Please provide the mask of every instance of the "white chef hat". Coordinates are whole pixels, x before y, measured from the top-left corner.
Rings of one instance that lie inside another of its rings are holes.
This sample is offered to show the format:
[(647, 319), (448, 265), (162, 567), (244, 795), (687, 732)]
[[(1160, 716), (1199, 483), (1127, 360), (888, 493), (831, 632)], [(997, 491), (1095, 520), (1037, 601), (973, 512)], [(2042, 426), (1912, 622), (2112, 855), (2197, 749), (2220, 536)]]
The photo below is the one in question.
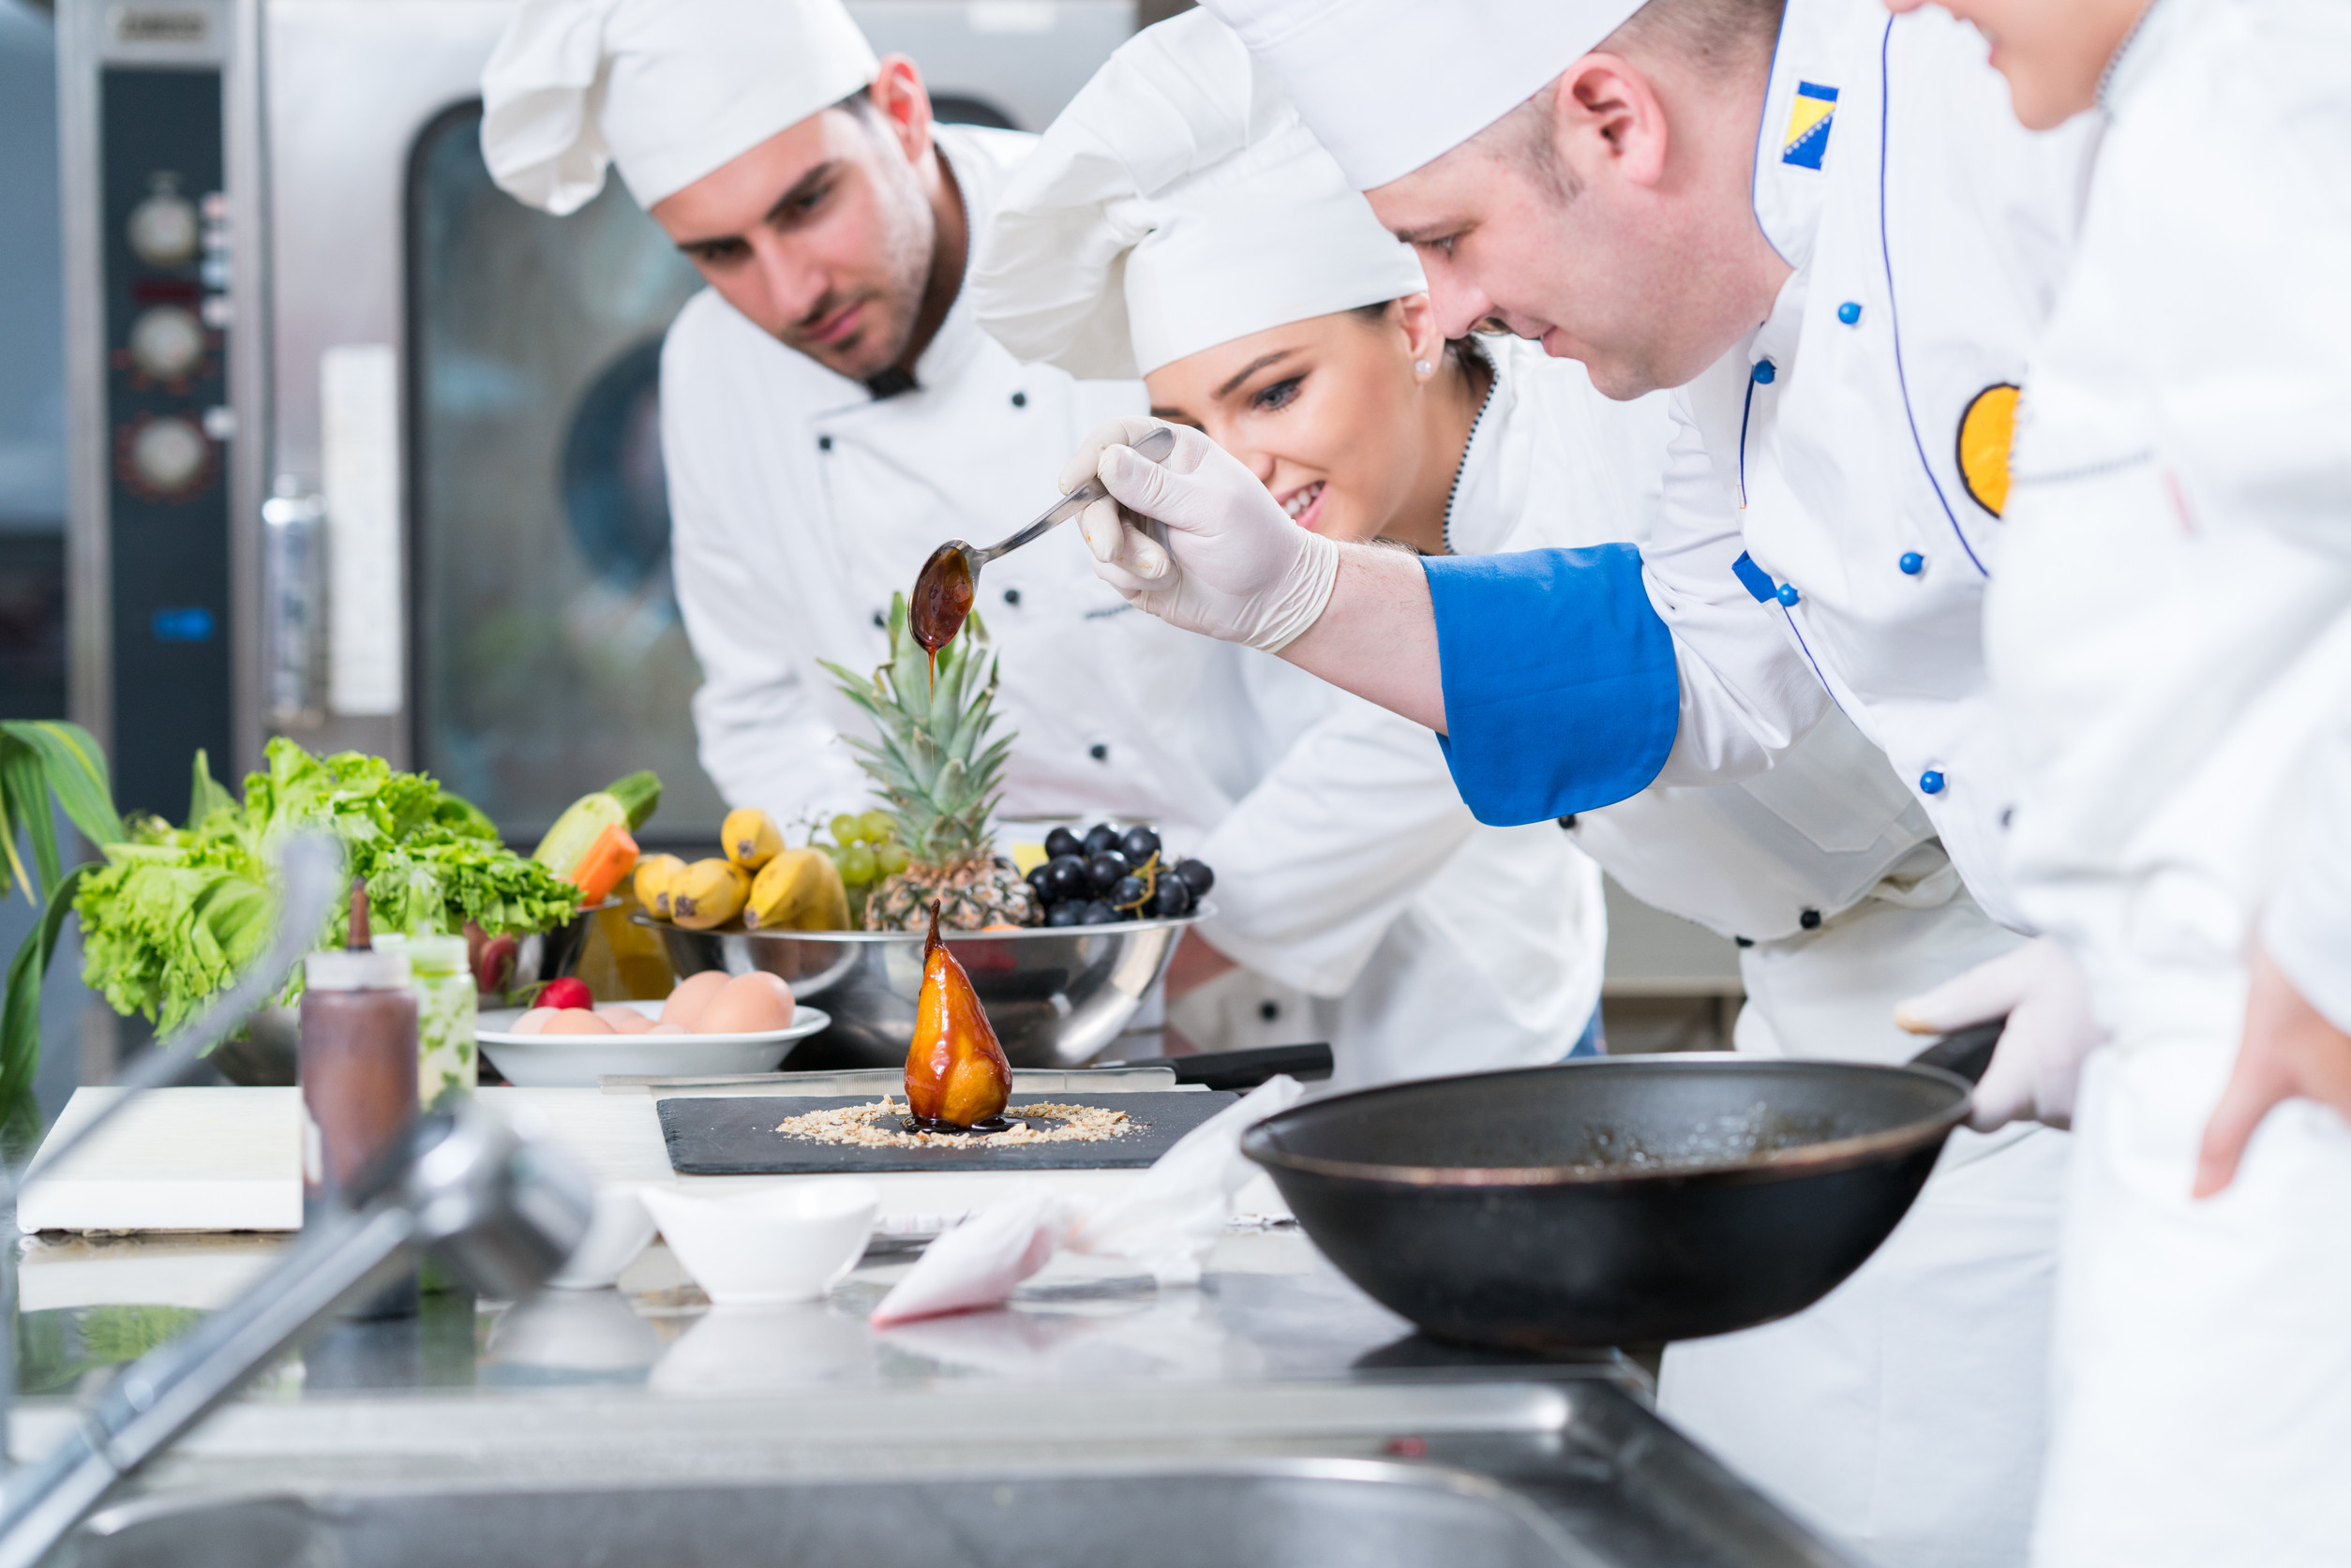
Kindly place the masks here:
[(1080, 377), (1130, 379), (1206, 348), (1271, 327), (1422, 291), (1427, 286), (1413, 252), (1392, 237), (1227, 27), (1195, 10), (1146, 29), (1120, 48), (1064, 111), (1011, 181), (977, 247), (966, 287), (979, 322), (1021, 359), (1050, 362)]
[(1642, 0), (1213, 0), (1201, 2), (1233, 27), (1256, 60), (1272, 74), (1359, 190), (1370, 190), (1418, 169), (1491, 125), (1602, 42), (1640, 7)]
[(636, 202), (648, 208), (787, 127), (870, 84), (878, 72), (876, 57), (838, 0), (522, 0), (484, 70), (482, 147), (490, 173), (510, 195), (561, 216), (582, 206), (600, 191), (607, 165), (615, 162)]

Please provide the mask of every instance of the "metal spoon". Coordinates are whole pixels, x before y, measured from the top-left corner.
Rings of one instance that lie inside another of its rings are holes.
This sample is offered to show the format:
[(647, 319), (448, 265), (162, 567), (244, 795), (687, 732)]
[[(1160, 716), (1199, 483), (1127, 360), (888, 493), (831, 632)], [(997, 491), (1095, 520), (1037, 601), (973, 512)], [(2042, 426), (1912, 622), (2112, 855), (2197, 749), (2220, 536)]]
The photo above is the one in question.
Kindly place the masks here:
[[(981, 549), (957, 539), (939, 545), (921, 567), (911, 598), (909, 624), (917, 642), (934, 656), (959, 633), (975, 599), (977, 580), (984, 564), (1031, 542), (1108, 494), (1099, 478), (1091, 478), (1043, 511), (1034, 521), (994, 545)], [(1133, 452), (1153, 462), (1164, 461), (1175, 444), (1174, 429), (1161, 426), (1131, 443)]]

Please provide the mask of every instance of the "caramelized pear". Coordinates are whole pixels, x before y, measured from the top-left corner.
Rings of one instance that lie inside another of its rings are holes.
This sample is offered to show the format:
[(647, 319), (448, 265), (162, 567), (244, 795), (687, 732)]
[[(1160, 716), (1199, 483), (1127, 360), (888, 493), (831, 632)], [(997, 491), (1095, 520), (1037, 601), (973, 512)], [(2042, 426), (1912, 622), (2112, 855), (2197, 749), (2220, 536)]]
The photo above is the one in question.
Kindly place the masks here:
[(909, 1108), (917, 1118), (966, 1128), (998, 1116), (1008, 1104), (1011, 1087), (1011, 1070), (967, 975), (939, 936), (939, 902), (932, 902), (913, 1041), (904, 1075)]

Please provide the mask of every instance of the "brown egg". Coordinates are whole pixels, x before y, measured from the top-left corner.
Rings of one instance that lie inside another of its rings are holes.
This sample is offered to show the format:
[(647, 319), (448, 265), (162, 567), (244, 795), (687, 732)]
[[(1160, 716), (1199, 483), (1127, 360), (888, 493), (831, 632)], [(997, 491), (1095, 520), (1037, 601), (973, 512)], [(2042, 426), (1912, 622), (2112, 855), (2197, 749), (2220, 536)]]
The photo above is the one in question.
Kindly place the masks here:
[(517, 1036), (539, 1034), (547, 1021), (556, 1015), (557, 1009), (547, 1008), (533, 1008), (525, 1011), (513, 1024), (509, 1032)]
[(545, 1023), (539, 1032), (545, 1036), (612, 1035), (617, 1032), (611, 1023), (591, 1010), (573, 1008), (556, 1011)]
[(657, 1035), (683, 1035), (690, 1032), (681, 1025), (669, 1023), (653, 1023), (647, 1033)]
[(776, 975), (756, 971), (732, 978), (703, 1009), (692, 1031), (700, 1034), (750, 1034), (788, 1028), (796, 1006), (789, 986)]
[(613, 1006), (595, 1008), (596, 1016), (603, 1019), (620, 1035), (649, 1033), (653, 1026), (653, 1020), (636, 1009), (623, 1006)]
[(713, 996), (728, 983), (729, 977), (721, 971), (706, 971), (681, 981), (675, 987), (665, 1003), (659, 1022), (677, 1023), (689, 1032), (694, 1029), (701, 1013)]

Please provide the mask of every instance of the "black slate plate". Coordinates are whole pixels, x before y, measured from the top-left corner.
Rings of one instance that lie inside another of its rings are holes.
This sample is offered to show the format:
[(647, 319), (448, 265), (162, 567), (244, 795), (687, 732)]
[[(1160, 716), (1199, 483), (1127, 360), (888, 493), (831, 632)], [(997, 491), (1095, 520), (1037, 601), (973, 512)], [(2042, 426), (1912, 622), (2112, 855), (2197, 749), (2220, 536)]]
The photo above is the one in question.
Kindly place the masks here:
[(1114, 1140), (1014, 1145), (992, 1148), (865, 1148), (789, 1137), (773, 1130), (785, 1119), (812, 1112), (876, 1103), (870, 1097), (707, 1097), (663, 1098), (656, 1104), (672, 1169), (682, 1174), (772, 1174), (1138, 1168), (1151, 1164), (1183, 1136), (1240, 1098), (1228, 1092), (1198, 1091), (1107, 1095), (1047, 1094), (1013, 1097), (1008, 1116), (1028, 1104), (1052, 1103), (1103, 1107), (1125, 1112), (1139, 1127)]

